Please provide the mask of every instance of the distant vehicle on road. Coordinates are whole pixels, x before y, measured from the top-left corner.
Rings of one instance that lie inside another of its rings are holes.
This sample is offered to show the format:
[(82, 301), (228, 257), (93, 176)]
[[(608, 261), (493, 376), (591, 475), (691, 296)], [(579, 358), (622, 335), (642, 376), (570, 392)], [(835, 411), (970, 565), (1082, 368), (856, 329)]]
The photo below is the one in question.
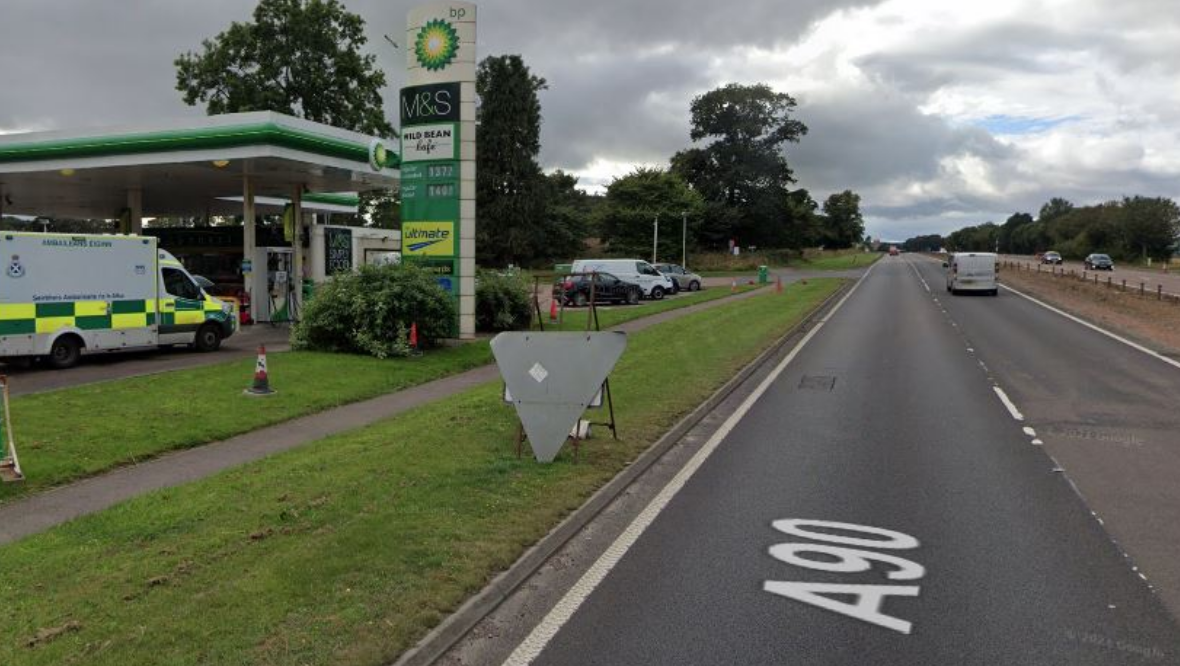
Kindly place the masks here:
[(674, 292), (674, 284), (672, 279), (662, 274), (648, 262), (637, 259), (590, 259), (573, 261), (570, 273), (607, 272), (620, 279), (637, 285), (641, 288), (643, 296), (660, 301), (665, 295)]
[(900, 253), (899, 249), (895, 246), (890, 246), (890, 247), (888, 251), (889, 256), (898, 256)]
[(696, 291), (700, 289), (703, 281), (701, 276), (688, 270), (680, 265), (663, 263), (657, 263), (654, 266), (659, 272), (673, 280), (674, 286), (674, 293), (683, 290), (690, 291)]
[[(636, 304), (640, 301), (642, 290), (638, 285), (620, 279), (609, 273), (594, 273), (594, 298), (596, 303), (605, 302)], [(572, 275), (562, 279), (560, 283), (554, 286), (553, 294), (554, 298), (565, 304), (580, 307), (586, 306), (590, 302), (591, 294), (591, 275)]]
[(1042, 264), (1055, 264), (1059, 265), (1063, 263), (1063, 258), (1058, 252), (1050, 251), (1041, 255), (1040, 260)]
[(994, 296), (998, 295), (998, 272), (997, 255), (993, 253), (955, 253), (942, 265), (946, 270), (946, 289), (952, 294), (958, 294), (962, 292), (983, 292)]
[(1089, 254), (1084, 261), (1084, 266), (1089, 270), (1108, 270), (1113, 271), (1113, 260), (1107, 254)]

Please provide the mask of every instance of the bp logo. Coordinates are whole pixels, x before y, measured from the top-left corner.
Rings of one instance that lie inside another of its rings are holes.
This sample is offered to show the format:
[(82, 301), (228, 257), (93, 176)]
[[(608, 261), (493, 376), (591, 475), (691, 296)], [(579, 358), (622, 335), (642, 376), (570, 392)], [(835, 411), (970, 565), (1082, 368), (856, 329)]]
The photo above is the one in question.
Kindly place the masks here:
[(7, 269), (7, 275), (12, 278), (22, 278), (25, 274), (25, 269), (21, 263), (18, 255), (13, 255)]
[(424, 27), (420, 30), (415, 41), (414, 50), (418, 63), (427, 70), (436, 71), (443, 69), (454, 60), (459, 49), (459, 42), (456, 30), (449, 22), (441, 19), (435, 19), (426, 23)]
[(379, 171), (387, 166), (390, 161), (390, 157), (389, 152), (382, 139), (378, 138), (374, 138), (370, 143), (368, 153), (370, 166), (375, 170)]

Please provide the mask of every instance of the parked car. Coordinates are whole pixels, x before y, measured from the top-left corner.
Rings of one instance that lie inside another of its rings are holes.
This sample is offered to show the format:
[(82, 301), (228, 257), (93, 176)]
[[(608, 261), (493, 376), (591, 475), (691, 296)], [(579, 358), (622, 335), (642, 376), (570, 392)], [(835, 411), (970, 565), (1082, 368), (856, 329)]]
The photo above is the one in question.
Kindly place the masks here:
[(692, 292), (700, 289), (703, 281), (700, 275), (692, 272), (679, 265), (662, 263), (658, 263), (653, 265), (660, 273), (672, 279), (674, 286), (674, 293), (683, 290)]
[(1085, 258), (1084, 263), (1087, 270), (1108, 270), (1113, 271), (1113, 261), (1107, 254), (1090, 254)]
[(673, 291), (674, 283), (670, 278), (662, 274), (647, 262), (639, 259), (580, 259), (574, 261), (571, 267), (571, 273), (607, 272), (622, 280), (638, 285), (643, 296), (656, 300), (662, 299), (664, 295)]
[[(607, 302), (637, 304), (642, 296), (642, 290), (638, 285), (620, 279), (609, 273), (594, 273), (594, 294), (595, 302)], [(553, 297), (566, 305), (581, 307), (589, 303), (591, 296), (591, 275), (572, 275), (564, 278), (554, 286)]]
[(1041, 255), (1040, 260), (1041, 264), (1055, 264), (1059, 265), (1063, 263), (1063, 258), (1057, 251), (1049, 251)]

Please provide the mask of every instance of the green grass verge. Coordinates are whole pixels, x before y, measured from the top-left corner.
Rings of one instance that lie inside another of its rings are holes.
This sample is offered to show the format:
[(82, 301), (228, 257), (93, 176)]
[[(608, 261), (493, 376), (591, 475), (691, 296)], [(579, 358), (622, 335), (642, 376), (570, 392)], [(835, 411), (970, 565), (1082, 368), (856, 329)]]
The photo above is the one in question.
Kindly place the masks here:
[[(643, 301), (638, 305), (625, 305), (605, 306), (598, 308), (598, 316), (600, 327), (604, 330), (628, 321), (668, 311), (682, 308), (731, 296), (733, 292), (727, 287), (720, 288), (716, 287), (690, 293), (686, 292), (657, 301)], [(586, 329), (588, 308), (567, 308), (561, 313), (562, 321), (556, 324), (550, 322), (547, 313), (544, 327), (545, 331), (573, 331)], [(737, 291), (743, 293), (758, 287), (748, 285), (739, 285)]]
[(669, 427), (839, 286), (837, 280), (815, 280), (694, 314), (629, 336), (629, 348), (611, 376), (622, 440), (592, 439), (575, 465), (566, 451), (550, 466), (514, 458), (515, 415), (501, 403), (499, 383), (488, 384), (360, 430), (336, 436), (178, 488), (155, 492), (0, 549), (0, 664), (381, 664), (390, 662), (658, 438)]
[(308, 352), (268, 353), (268, 369), (275, 395), (259, 399), (242, 395), (253, 375), (253, 358), (203, 367), (123, 379), (15, 398), (12, 403), (12, 417), (26, 482), (0, 485), (0, 502), (177, 449), (204, 444), (319, 411), (402, 389), (493, 361), (486, 342), (434, 350), (414, 359), (380, 360), (361, 356)]
[(877, 252), (867, 253), (856, 251), (845, 253), (819, 256), (792, 263), (791, 268), (810, 270), (848, 270), (866, 267), (879, 260), (882, 254)]

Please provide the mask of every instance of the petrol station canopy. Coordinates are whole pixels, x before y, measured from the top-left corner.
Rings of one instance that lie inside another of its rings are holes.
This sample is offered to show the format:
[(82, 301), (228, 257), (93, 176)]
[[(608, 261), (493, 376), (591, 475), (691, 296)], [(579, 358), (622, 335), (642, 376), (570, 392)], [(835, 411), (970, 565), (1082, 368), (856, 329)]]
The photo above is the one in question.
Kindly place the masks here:
[(354, 193), (398, 187), (398, 159), (383, 139), (271, 112), (249, 112), (132, 126), (0, 135), (0, 212), (6, 214), (79, 218), (117, 218), (127, 209), (138, 223), (141, 217), (242, 214), (246, 197), (263, 206), (289, 200), (298, 192), (304, 210), (315, 210), (318, 202), (326, 210), (339, 211), (356, 200), (338, 193)]

